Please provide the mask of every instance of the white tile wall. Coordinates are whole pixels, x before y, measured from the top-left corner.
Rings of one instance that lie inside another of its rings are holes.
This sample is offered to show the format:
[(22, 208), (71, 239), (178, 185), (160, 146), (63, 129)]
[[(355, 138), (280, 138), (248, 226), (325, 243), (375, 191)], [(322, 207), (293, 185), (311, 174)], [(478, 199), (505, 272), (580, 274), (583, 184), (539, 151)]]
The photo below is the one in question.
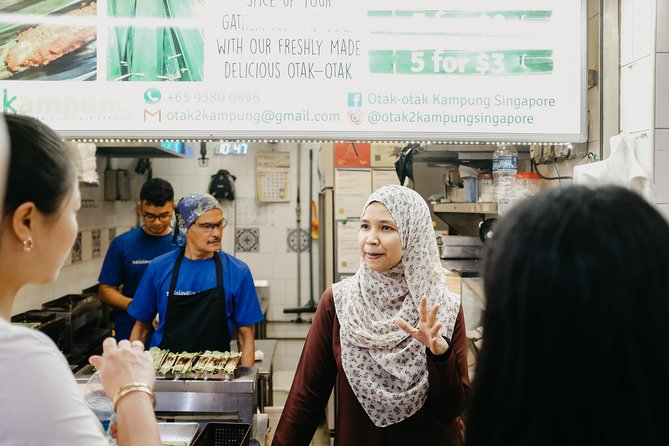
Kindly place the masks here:
[(625, 36), (620, 41), (620, 56), (621, 66), (631, 63), (649, 55), (654, 37), (653, 34), (654, 28), (652, 18), (652, 2), (656, 0), (620, 0), (620, 20), (621, 36)]
[(653, 95), (653, 74), (651, 70), (651, 57), (646, 57), (621, 68), (620, 81), (620, 129), (626, 132), (632, 133), (647, 130), (652, 127), (652, 121), (651, 117), (652, 113)]
[(298, 339), (294, 340), (283, 340), (278, 342), (273, 361), (273, 367), (277, 370), (295, 370), (299, 360), (304, 344), (304, 340)]
[(191, 176), (196, 174), (196, 168), (199, 169), (197, 163), (192, 160), (184, 160), (179, 159), (175, 160), (171, 160), (168, 164), (168, 176)]
[(65, 267), (61, 270), (60, 274), (56, 281), (50, 284), (42, 285), (29, 285), (25, 287), (18, 293), (12, 310), (12, 314), (16, 314), (34, 309), (40, 309), (43, 303), (68, 294), (74, 294), (79, 293), (84, 289), (97, 283), (97, 279), (101, 265), (101, 258), (88, 261)]
[(209, 183), (211, 177), (202, 172), (195, 172), (197, 173), (190, 175), (184, 175), (181, 179), (181, 187), (182, 191), (178, 196), (174, 196), (176, 201), (187, 193), (196, 192), (207, 192)]
[[(276, 252), (274, 255), (274, 269), (273, 278), (280, 278), (292, 280), (297, 278), (297, 253), (290, 253), (286, 252), (285, 243), (285, 233), (283, 237), (284, 240), (282, 252)], [(302, 254), (301, 263), (306, 262), (308, 257), (304, 254)]]
[(168, 172), (169, 164), (168, 159), (158, 158), (151, 161), (153, 177), (158, 177), (162, 178), (170, 172)]
[(92, 234), (90, 230), (82, 231), (81, 252), (82, 253), (81, 260), (83, 262), (90, 261), (92, 258)]
[(654, 166), (655, 188), (655, 199), (657, 203), (664, 204), (669, 204), (669, 175), (666, 173), (669, 172), (669, 129), (656, 129), (655, 134), (655, 159)]
[(657, 53), (656, 58), (655, 87), (655, 128), (669, 128), (669, 53)]
[[(255, 279), (267, 279), (273, 277), (273, 270), (274, 264), (273, 257), (264, 253), (242, 252), (238, 252), (235, 256), (250, 265), (254, 265), (253, 274)], [(262, 243), (262, 238), (260, 242)]]
[(620, 0), (620, 23), (621, 35), (626, 37), (620, 41), (620, 65), (624, 66), (630, 63), (634, 60), (633, 48), (634, 44), (633, 31), (633, 7), (634, 0)]
[(656, 0), (656, 52), (669, 52), (669, 26), (666, 25), (669, 24), (669, 3), (665, 0)]

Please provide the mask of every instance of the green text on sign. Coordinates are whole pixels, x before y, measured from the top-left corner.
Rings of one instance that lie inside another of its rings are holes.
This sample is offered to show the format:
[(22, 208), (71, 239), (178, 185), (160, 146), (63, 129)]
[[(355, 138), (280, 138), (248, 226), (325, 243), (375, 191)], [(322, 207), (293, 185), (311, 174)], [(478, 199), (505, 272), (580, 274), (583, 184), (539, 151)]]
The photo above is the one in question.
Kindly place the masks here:
[(369, 52), (369, 68), (371, 73), (442, 75), (510, 75), (537, 74), (551, 74), (554, 67), (552, 55), (553, 50), (497, 50), (476, 52), (452, 50), (377, 50)]

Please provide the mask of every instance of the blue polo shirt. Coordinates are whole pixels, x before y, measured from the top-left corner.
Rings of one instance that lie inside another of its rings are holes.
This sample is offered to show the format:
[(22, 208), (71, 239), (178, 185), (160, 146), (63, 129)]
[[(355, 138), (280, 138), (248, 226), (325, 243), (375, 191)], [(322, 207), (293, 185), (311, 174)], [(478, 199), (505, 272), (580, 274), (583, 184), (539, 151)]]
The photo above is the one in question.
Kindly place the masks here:
[[(162, 339), (166, 318), (169, 289), (175, 264), (180, 251), (176, 250), (156, 258), (150, 263), (143, 276), (128, 311), (133, 318), (142, 321), (151, 321), (157, 313), (159, 317), (158, 329), (152, 335), (148, 348), (159, 345)], [(234, 327), (250, 326), (262, 321), (264, 317), (261, 310), (250, 269), (244, 262), (224, 252), (215, 253), (221, 258), (223, 285), (225, 295), (228, 330), (232, 337)], [(216, 287), (216, 264), (212, 258), (204, 260), (192, 260), (184, 257), (180, 269), (174, 293), (175, 297), (190, 295), (211, 289)]]
[[(172, 235), (156, 236), (146, 233), (141, 227), (137, 227), (115, 238), (112, 242), (106, 254), (98, 280), (102, 284), (114, 287), (122, 285), (121, 293), (127, 297), (133, 298), (142, 276), (150, 263), (154, 258), (178, 248), (172, 242)], [(135, 321), (126, 311), (116, 310), (115, 326), (116, 340), (128, 339)]]

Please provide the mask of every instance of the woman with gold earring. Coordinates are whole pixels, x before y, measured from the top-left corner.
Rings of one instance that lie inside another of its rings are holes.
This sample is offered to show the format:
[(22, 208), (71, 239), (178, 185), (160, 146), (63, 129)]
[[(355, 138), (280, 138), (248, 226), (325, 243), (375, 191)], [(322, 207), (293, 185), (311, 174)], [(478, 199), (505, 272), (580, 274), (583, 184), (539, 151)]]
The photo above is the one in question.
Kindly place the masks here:
[[(36, 119), (15, 115), (5, 115), (10, 144), (0, 137), (0, 197), (2, 217), (0, 221), (0, 359), (0, 394), (3, 402), (0, 406), (0, 440), (3, 444), (39, 445), (108, 445), (98, 420), (87, 406), (65, 359), (51, 340), (39, 331), (11, 325), (12, 306), (17, 294), (27, 284), (47, 284), (56, 279), (77, 235), (77, 212), (80, 206), (80, 195), (73, 162), (59, 135)], [(155, 378), (151, 356), (141, 345), (109, 338), (103, 343), (104, 355), (92, 357), (90, 362), (100, 370), (101, 382), (108, 396), (114, 397), (118, 428), (118, 445), (159, 445), (160, 441), (152, 405), (152, 388)], [(7, 147), (9, 152), (9, 169), (5, 172)], [(1, 193), (6, 185), (6, 194)]]

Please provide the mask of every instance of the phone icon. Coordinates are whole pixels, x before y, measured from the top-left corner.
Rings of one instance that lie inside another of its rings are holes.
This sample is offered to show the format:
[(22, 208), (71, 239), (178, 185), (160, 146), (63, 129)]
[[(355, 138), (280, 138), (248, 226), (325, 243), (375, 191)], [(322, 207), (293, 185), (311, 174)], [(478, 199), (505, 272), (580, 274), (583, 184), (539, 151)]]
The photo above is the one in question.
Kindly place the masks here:
[(146, 104), (157, 104), (161, 99), (161, 94), (159, 90), (155, 88), (150, 88), (145, 91), (144, 95), (144, 99)]

